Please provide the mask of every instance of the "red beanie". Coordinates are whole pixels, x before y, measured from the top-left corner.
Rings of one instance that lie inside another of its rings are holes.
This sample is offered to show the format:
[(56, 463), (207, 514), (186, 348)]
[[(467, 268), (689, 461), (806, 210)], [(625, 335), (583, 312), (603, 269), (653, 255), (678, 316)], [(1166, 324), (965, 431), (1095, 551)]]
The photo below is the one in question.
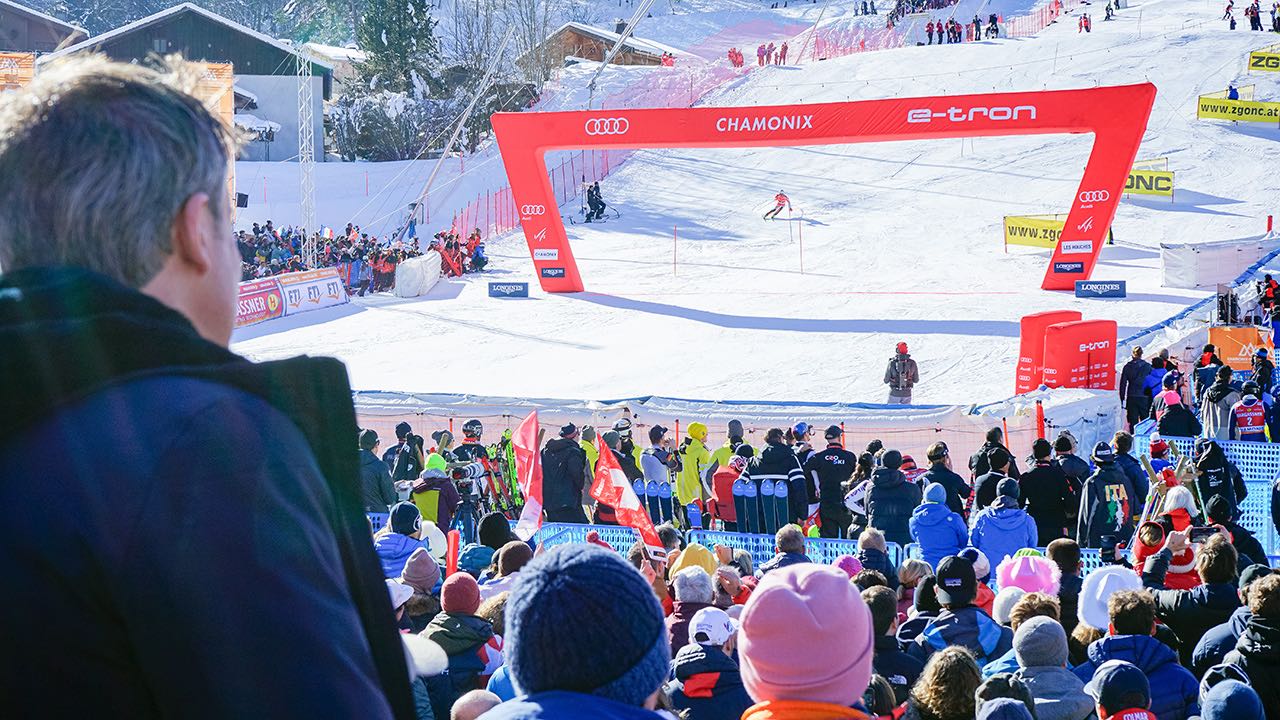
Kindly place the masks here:
[(441, 606), (444, 612), (459, 614), (473, 615), (477, 610), (481, 602), (478, 584), (472, 576), (465, 572), (457, 572), (444, 581), (441, 591)]

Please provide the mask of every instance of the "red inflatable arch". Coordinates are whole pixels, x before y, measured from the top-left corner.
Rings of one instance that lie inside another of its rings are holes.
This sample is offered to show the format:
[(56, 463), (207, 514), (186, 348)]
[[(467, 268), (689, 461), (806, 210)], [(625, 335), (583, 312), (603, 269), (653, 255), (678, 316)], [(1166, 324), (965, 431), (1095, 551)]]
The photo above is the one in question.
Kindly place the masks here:
[(1075, 281), (1090, 278), (1146, 127), (1157, 90), (1147, 83), (1090, 89), (909, 98), (783, 106), (721, 107), (494, 114), (492, 122), (541, 287), (548, 292), (577, 292), (585, 289), (560, 217), (544, 161), (545, 152), (564, 149), (671, 148), (794, 146), (968, 137), (1093, 132), (1095, 140), (1061, 236), (1041, 285), (1046, 290), (1073, 290)]

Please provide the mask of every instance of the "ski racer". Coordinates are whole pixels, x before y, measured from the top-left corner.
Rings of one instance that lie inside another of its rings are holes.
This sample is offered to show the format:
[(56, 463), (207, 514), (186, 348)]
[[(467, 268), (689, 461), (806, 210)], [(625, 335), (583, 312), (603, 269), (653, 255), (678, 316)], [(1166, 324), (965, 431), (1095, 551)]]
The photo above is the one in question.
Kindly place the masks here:
[(909, 356), (907, 343), (899, 342), (896, 347), (896, 355), (890, 360), (885, 372), (884, 383), (890, 385), (889, 404), (911, 404), (912, 398), (912, 388), (919, 380), (917, 363)]
[(776, 207), (763, 215), (764, 219), (775, 219), (778, 214), (785, 206), (790, 212), (791, 206), (788, 197), (781, 189), (775, 197)]

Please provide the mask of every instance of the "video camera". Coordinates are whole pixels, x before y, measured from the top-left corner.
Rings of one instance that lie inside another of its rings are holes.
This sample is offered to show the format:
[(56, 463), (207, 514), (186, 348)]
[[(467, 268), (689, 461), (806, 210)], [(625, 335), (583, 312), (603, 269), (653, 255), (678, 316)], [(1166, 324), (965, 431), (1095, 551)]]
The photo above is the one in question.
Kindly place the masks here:
[(479, 495), (479, 486), (476, 481), (485, 477), (487, 472), (483, 463), (477, 461), (468, 463), (456, 465), (450, 468), (450, 476), (459, 492), (465, 498)]

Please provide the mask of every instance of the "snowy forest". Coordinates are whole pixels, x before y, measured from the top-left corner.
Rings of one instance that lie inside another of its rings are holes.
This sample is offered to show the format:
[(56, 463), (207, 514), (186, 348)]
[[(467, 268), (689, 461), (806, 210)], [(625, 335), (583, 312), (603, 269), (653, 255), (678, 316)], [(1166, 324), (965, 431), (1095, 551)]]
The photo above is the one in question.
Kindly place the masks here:
[[(516, 30), (500, 61), (494, 81), (472, 116), (461, 144), (472, 149), (488, 135), (488, 116), (494, 112), (528, 106), (552, 72), (549, 60), (532, 51), (548, 34), (565, 21), (597, 22), (630, 10), (612, 3), (587, 0), (195, 0), (199, 5), (264, 34), (299, 45), (308, 42), (358, 49), (366, 55), (365, 61), (356, 65), (357, 78), (337, 86), (325, 119), (328, 144), (343, 160), (394, 160), (420, 157), (443, 145), (461, 113), (473, 95), (509, 27)], [(181, 0), (24, 0), (33, 7), (86, 28), (95, 35), (170, 7)]]

